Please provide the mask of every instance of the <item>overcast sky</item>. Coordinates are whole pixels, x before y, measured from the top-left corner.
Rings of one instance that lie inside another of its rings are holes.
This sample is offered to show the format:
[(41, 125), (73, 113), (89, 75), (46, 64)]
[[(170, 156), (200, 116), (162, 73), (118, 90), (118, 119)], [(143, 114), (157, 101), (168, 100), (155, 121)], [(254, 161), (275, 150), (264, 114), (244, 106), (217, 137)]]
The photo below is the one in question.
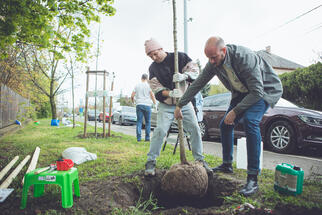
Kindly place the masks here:
[[(205, 42), (210, 36), (215, 35), (221, 36), (227, 44), (234, 44), (246, 46), (256, 51), (261, 50), (270, 44), (272, 53), (305, 66), (312, 64), (317, 58), (317, 52), (322, 52), (322, 0), (272, 0), (268, 1), (254, 0), (245, 0), (241, 1), (235, 0), (188, 0), (188, 18), (192, 17), (192, 22), (188, 22), (188, 55), (194, 60), (199, 59), (203, 67), (208, 62), (203, 52)], [(102, 18), (100, 38), (103, 40), (100, 45), (100, 55), (98, 59), (98, 69), (115, 73), (115, 92), (130, 95), (136, 83), (138, 83), (142, 74), (147, 73), (152, 60), (145, 55), (144, 48), (144, 42), (152, 37), (159, 41), (165, 51), (173, 52), (173, 36), (172, 5), (171, 1), (159, 0), (115, 0), (116, 16)], [(177, 0), (178, 51), (184, 51), (183, 28), (183, 0)], [(79, 80), (80, 86), (77, 90), (81, 97), (85, 91), (85, 73)], [(92, 40), (97, 43), (98, 23), (92, 27)], [(89, 63), (91, 71), (96, 69), (96, 59)], [(299, 16), (319, 6), (320, 7), (305, 15)], [(95, 53), (97, 44), (92, 48)]]

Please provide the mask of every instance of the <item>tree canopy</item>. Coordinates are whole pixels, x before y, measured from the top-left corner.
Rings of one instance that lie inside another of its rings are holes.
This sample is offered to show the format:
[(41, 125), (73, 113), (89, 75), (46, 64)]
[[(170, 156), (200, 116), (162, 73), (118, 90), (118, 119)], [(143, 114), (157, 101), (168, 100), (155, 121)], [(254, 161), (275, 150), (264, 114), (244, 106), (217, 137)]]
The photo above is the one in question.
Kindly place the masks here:
[[(58, 65), (61, 59), (66, 59), (68, 52), (73, 54), (75, 61), (86, 61), (89, 55), (91, 45), (87, 38), (90, 36), (90, 23), (100, 21), (100, 15), (111, 16), (115, 15), (115, 10), (111, 5), (115, 2), (112, 0), (1, 0), (0, 9), (0, 81), (5, 84), (9, 85), (14, 90), (25, 96), (29, 97), (32, 101), (45, 101), (50, 101), (52, 117), (56, 119), (56, 106), (55, 102), (56, 96), (61, 92), (60, 88), (67, 76), (67, 73), (61, 70)], [(38, 94), (31, 98), (26, 86), (35, 89), (31, 92)]]
[(85, 39), (90, 35), (89, 24), (93, 21), (98, 22), (100, 19), (99, 14), (110, 16), (115, 15), (115, 10), (111, 5), (115, 1), (111, 0), (1, 0), (0, 14), (0, 48), (2, 49), (15, 43), (33, 44), (41, 48), (49, 48), (57, 52), (57, 47), (68, 51), (74, 49), (80, 58), (84, 58), (90, 45)]

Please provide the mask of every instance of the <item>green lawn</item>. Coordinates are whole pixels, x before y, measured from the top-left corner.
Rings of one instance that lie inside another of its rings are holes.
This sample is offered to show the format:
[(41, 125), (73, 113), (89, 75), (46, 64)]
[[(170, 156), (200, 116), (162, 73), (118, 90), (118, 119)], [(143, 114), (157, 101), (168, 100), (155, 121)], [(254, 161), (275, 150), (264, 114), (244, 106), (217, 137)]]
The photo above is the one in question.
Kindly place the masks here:
[[(0, 169), (7, 165), (16, 155), (20, 156), (19, 163), (27, 154), (32, 155), (37, 145), (41, 148), (37, 168), (47, 166), (61, 157), (61, 153), (68, 147), (85, 147), (88, 152), (97, 153), (98, 160), (86, 162), (78, 166), (80, 179), (80, 183), (97, 180), (105, 180), (112, 176), (120, 176), (129, 174), (144, 169), (144, 165), (146, 161), (146, 155), (149, 149), (149, 143), (143, 142), (137, 142), (135, 137), (112, 132), (113, 137), (102, 139), (91, 138), (85, 139), (80, 138), (77, 136), (83, 133), (83, 127), (69, 128), (71, 127), (51, 127), (49, 119), (40, 120), (39, 126), (31, 123), (20, 130), (0, 138)], [(240, 204), (247, 202), (259, 207), (265, 207), (274, 208), (276, 204), (290, 204), (307, 207), (318, 207), (322, 209), (322, 181), (309, 181), (305, 180), (302, 194), (296, 197), (282, 195), (274, 191), (273, 187), (274, 179), (274, 172), (269, 170), (263, 170), (259, 178), (260, 188), (260, 199), (251, 197), (247, 198), (240, 196), (237, 191), (231, 196), (225, 197), (225, 202), (233, 207)], [(172, 165), (180, 162), (179, 153), (172, 155), (173, 147), (168, 145), (157, 161), (157, 168), (167, 169)], [(14, 188), (17, 195), (21, 195), (21, 187), (20, 183), (29, 163), (29, 161), (22, 171), (9, 187)], [(221, 159), (206, 154), (206, 160), (211, 167), (221, 163)], [(244, 179), (246, 178), (245, 170), (235, 170), (233, 177)], [(188, 160), (193, 160), (191, 151), (186, 151)], [(94, 132), (94, 128), (90, 126), (87, 132)], [(99, 127), (98, 132), (102, 133), (102, 129)]]

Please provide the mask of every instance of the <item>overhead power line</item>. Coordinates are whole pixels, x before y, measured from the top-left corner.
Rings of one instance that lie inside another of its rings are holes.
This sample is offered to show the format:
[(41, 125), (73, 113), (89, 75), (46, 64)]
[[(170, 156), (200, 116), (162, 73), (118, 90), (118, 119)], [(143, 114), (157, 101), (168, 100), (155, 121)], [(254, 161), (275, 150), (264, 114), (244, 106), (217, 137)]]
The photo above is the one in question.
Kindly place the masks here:
[(318, 6), (300, 15), (290, 20), (279, 26), (274, 29), (275, 30), (280, 28), (298, 19), (317, 9), (322, 6), (322, 4)]
[(320, 23), (319, 26), (316, 26), (314, 27), (310, 30), (304, 33), (307, 34), (308, 34), (321, 28), (322, 27), (322, 23)]
[(322, 4), (314, 8), (290, 20), (274, 28), (273, 28), (270, 30), (257, 36), (255, 39), (257, 39), (268, 34), (289, 24), (289, 23), (293, 22), (298, 19), (310, 13), (315, 10), (316, 10), (322, 6)]

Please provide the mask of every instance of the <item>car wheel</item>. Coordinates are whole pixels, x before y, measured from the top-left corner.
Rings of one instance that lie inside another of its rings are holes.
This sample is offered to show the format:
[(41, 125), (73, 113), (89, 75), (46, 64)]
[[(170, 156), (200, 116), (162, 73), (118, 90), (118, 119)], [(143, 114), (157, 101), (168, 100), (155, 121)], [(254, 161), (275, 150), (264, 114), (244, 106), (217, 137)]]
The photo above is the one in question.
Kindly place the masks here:
[(208, 140), (209, 138), (208, 134), (207, 127), (206, 123), (203, 121), (202, 122), (198, 122), (198, 124), (200, 129), (202, 140)]
[(122, 117), (119, 117), (119, 125), (123, 125), (123, 122)]
[(116, 124), (115, 123), (113, 115), (111, 119), (112, 124)]
[(273, 123), (272, 123), (268, 129), (268, 131), (266, 135), (266, 143), (269, 149), (270, 149), (275, 152), (280, 153), (289, 153), (293, 151), (294, 151), (296, 144), (296, 140), (294, 130), (292, 127), (288, 122), (284, 121), (277, 121)]

